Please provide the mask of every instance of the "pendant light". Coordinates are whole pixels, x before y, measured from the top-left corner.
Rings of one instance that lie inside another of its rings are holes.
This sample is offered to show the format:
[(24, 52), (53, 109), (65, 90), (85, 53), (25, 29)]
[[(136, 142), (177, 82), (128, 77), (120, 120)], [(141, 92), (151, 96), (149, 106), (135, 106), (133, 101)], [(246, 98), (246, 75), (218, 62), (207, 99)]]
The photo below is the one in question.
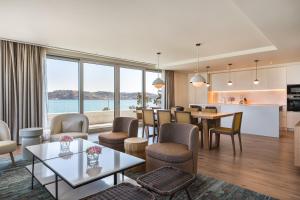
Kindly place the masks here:
[(199, 72), (200, 57), (199, 56), (199, 48), (201, 44), (202, 43), (198, 43), (196, 44), (197, 52), (197, 73), (194, 75), (193, 76), (190, 80), (190, 84), (191, 82), (193, 86), (198, 87), (202, 87), (205, 83), (206, 81), (204, 77), (202, 76), (201, 75)]
[(233, 82), (231, 80), (231, 68), (232, 64), (230, 64), (232, 63), (228, 64), (228, 73), (229, 79), (227, 83), (228, 86), (232, 86), (233, 84)]
[(210, 87), (210, 82), (209, 84), (208, 78), (209, 74), (208, 73), (210, 66), (208, 66), (206, 67), (207, 71), (207, 79), (206, 86), (209, 87)]
[(259, 60), (254, 60), (254, 61), (256, 64), (256, 78), (253, 83), (256, 85), (260, 84), (259, 83), (259, 81), (257, 77), (257, 72), (258, 70), (257, 69), (258, 65), (257, 67)]
[[(158, 77), (154, 80), (152, 84), (155, 88), (160, 89), (165, 86), (165, 82), (161, 79), (159, 74), (161, 73), (158, 73)], [(161, 54), (161, 52), (157, 52), (157, 70), (159, 70), (159, 58)]]

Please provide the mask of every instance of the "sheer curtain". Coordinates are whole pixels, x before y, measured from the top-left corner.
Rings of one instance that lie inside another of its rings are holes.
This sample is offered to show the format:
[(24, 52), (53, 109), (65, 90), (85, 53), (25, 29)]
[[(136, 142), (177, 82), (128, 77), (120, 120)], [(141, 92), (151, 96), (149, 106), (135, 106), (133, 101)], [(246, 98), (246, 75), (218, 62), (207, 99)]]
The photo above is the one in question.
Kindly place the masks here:
[(171, 107), (175, 106), (174, 86), (174, 71), (166, 70), (165, 71), (165, 93), (164, 104), (166, 109), (170, 109)]
[(43, 72), (45, 56), (45, 52), (44, 48), (32, 45), (0, 40), (0, 119), (6, 122), (10, 126), (12, 139), (19, 143), (19, 129), (30, 127), (41, 127), (43, 122)]

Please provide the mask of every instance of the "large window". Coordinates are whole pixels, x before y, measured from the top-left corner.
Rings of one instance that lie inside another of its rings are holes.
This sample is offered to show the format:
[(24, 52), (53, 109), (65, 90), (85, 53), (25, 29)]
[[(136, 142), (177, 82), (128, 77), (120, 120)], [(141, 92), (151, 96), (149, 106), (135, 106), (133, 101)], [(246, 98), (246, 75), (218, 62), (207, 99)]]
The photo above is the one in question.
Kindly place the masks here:
[(91, 125), (96, 124), (111, 123), (114, 118), (114, 67), (94, 64), (84, 63), (83, 67), (84, 71), (84, 78), (83, 82), (84, 86), (84, 93), (83, 97), (84, 101), (84, 112), (88, 117)]
[(79, 63), (76, 61), (53, 58), (49, 57), (46, 61), (46, 65), (48, 96), (48, 118), (50, 119), (54, 116), (58, 114), (65, 113), (75, 113), (79, 112), (79, 94), (78, 90), (79, 84), (78, 74), (79, 70)]
[(126, 68), (120, 68), (120, 115), (123, 116), (134, 117), (137, 115), (133, 112), (135, 111), (137, 107), (142, 107), (143, 105), (143, 80), (142, 75), (143, 71), (141, 70), (132, 69)]
[(156, 89), (152, 84), (154, 80), (158, 77), (161, 77), (161, 73), (156, 72), (146, 71), (146, 94), (144, 99), (146, 107), (156, 107), (161, 108), (162, 106), (162, 90), (160, 89)]

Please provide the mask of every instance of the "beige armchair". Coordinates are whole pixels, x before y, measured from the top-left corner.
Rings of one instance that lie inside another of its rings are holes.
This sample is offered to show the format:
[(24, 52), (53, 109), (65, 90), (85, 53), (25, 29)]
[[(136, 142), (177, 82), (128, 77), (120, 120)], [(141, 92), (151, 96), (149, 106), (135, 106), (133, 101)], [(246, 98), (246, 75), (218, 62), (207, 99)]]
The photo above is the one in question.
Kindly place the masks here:
[(50, 142), (59, 141), (60, 136), (68, 135), (73, 137), (74, 138), (79, 138), (86, 139), (87, 141), (88, 135), (89, 122), (87, 116), (80, 114), (75, 113), (73, 114), (63, 114), (55, 116), (52, 120), (50, 126)]
[(181, 169), (188, 172), (193, 173), (197, 173), (198, 148), (199, 142), (199, 131), (198, 127), (190, 124), (167, 123), (162, 125), (160, 131), (159, 139), (159, 143), (150, 145), (146, 149), (146, 163), (147, 171), (151, 171), (158, 168), (162, 166), (173, 166)]
[(17, 145), (15, 141), (11, 141), (11, 137), (9, 128), (7, 124), (3, 121), (0, 120), (0, 154), (4, 154), (9, 153), (11, 158), (11, 160), (13, 165), (15, 164), (13, 155), (13, 151), (15, 151), (17, 147)]
[(128, 138), (135, 137), (137, 137), (138, 129), (138, 120), (134, 118), (126, 117), (118, 117), (114, 119), (112, 132), (99, 134), (98, 139), (99, 137), (99, 144), (116, 150), (124, 152), (124, 140)]

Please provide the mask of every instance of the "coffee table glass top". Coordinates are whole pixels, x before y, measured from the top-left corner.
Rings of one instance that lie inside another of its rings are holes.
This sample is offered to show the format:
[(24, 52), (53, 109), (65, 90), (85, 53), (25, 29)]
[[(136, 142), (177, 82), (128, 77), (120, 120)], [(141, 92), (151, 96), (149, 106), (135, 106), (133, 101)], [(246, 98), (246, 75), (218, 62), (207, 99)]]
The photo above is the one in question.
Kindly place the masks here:
[(78, 138), (79, 139), (74, 139), (70, 144), (70, 152), (64, 153), (61, 152), (60, 147), (60, 142), (45, 143), (43, 144), (36, 145), (25, 147), (29, 151), (39, 159), (42, 160), (46, 160), (64, 156), (69, 156), (69, 154), (75, 154), (86, 151), (87, 148), (93, 146), (97, 145), (103, 147), (103, 146)]
[(141, 164), (145, 162), (144, 160), (121, 152), (119, 152), (109, 148), (102, 148), (102, 151), (98, 159), (98, 163), (93, 165), (88, 164), (88, 161), (86, 152), (83, 152), (67, 156), (47, 160), (43, 163), (48, 167), (56, 173), (65, 181), (70, 185), (75, 188), (94, 180), (103, 178), (131, 167)]

